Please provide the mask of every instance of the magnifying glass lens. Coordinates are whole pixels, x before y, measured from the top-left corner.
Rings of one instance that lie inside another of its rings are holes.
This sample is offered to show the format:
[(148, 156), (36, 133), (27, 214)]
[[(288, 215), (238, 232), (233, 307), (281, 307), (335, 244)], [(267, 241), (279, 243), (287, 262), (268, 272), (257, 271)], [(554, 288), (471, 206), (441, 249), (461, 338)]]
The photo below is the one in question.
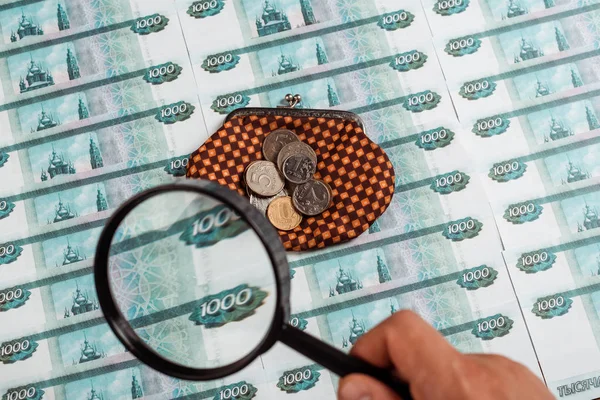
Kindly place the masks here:
[(276, 280), (270, 259), (261, 241), (249, 224), (229, 207), (208, 195), (182, 190), (174, 190), (160, 193), (143, 201), (133, 208), (121, 222), (113, 237), (109, 253), (109, 284), (114, 300), (138, 339), (164, 359), (188, 367), (202, 369), (224, 367), (242, 359), (263, 343), (272, 324), (277, 304)]

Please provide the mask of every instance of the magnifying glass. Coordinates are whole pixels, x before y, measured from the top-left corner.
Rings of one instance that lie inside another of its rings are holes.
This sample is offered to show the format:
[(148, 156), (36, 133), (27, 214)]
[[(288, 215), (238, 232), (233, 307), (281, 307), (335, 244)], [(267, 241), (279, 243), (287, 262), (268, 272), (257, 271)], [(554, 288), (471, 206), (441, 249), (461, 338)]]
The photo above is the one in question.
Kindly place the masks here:
[(411, 399), (408, 386), (388, 371), (351, 356), (288, 324), (290, 316), (290, 274), (285, 251), (275, 230), (262, 214), (245, 199), (233, 191), (209, 181), (196, 180), (161, 186), (140, 193), (127, 201), (110, 218), (100, 236), (95, 259), (95, 281), (99, 303), (110, 327), (128, 350), (145, 364), (167, 375), (186, 380), (213, 380), (238, 372), (279, 341), (340, 376), (356, 373), (366, 374), (383, 382), (405, 399)]

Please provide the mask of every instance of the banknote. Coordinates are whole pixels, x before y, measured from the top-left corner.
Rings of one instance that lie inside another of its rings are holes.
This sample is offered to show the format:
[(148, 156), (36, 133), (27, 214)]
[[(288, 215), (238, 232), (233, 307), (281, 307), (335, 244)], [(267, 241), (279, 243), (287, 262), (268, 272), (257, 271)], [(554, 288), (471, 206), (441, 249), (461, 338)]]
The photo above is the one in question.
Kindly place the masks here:
[(504, 251), (503, 256), (516, 291), (519, 296), (539, 296), (543, 292), (551, 293), (560, 291), (565, 287), (584, 287), (598, 283), (599, 259), (600, 250), (598, 246), (599, 232), (592, 230), (577, 235), (572, 235), (557, 239), (542, 238), (532, 245), (525, 247), (521, 246)]
[[(35, 264), (21, 274), (11, 273), (11, 279), (3, 280), (2, 297), (2, 310), (0, 317), (4, 327), (3, 335), (17, 336), (22, 332), (32, 332), (31, 328), (50, 320), (68, 322), (73, 320), (64, 320), (90, 312), (98, 312), (97, 298), (92, 277), (93, 259), (100, 228), (95, 228), (47, 240), (37, 245), (42, 257), (34, 257)], [(74, 301), (81, 295), (87, 300), (78, 302)], [(26, 314), (31, 318), (21, 318)], [(79, 302), (85, 307), (79, 307)]]
[(263, 362), (273, 356), (280, 354), (280, 349), (286, 350), (292, 353), (300, 361), (292, 366), (274, 365), (269, 363), (265, 365), (265, 375), (267, 379), (272, 384), (263, 392), (269, 399), (281, 398), (287, 395), (293, 395), (293, 398), (305, 399), (318, 398), (335, 398), (337, 393), (337, 387), (339, 379), (336, 375), (310, 360), (303, 357), (282, 345), (275, 345), (277, 346), (261, 358)]
[(551, 60), (564, 54), (574, 54), (585, 49), (591, 50), (598, 39), (594, 21), (599, 11), (600, 3), (592, 3), (549, 18), (537, 18), (526, 23), (508, 24), (482, 31), (475, 31), (465, 27), (462, 32), (454, 32), (446, 37), (439, 37), (434, 40), (437, 53), (445, 75), (451, 82), (463, 81), (505, 70), (510, 65), (523, 63), (523, 66), (534, 66), (545, 60)]
[[(598, 298), (598, 283), (580, 287), (561, 286), (557, 291), (548, 291), (522, 296), (521, 302), (523, 311), (540, 364), (550, 390), (559, 398), (569, 394), (574, 398), (580, 399), (596, 397), (599, 391), (597, 383), (598, 369), (595, 356), (599, 353), (597, 304)], [(564, 342), (560, 349), (552, 349), (551, 343)]]
[[(31, 136), (1, 149), (7, 159), (0, 169), (0, 175), (5, 183), (0, 193), (0, 197), (6, 204), (4, 210), (14, 209), (17, 201), (41, 195), (40, 189), (76, 181), (103, 180), (105, 175), (128, 168), (146, 168), (150, 165), (162, 165), (175, 176), (184, 176), (189, 156), (207, 137), (196, 94), (191, 94), (179, 96), (178, 102), (169, 103), (140, 104), (133, 109), (87, 119), (86, 123), (77, 122), (77, 127), (72, 125), (71, 129), (60, 126), (41, 131), (41, 137)], [(172, 112), (175, 108), (181, 117), (174, 120), (163, 118), (163, 114)], [(49, 118), (58, 118), (48, 111)]]
[(7, 104), (0, 116), (6, 127), (3, 135), (2, 147), (19, 144), (23, 148), (23, 142), (49, 137), (59, 132), (76, 129), (94, 123), (94, 118), (112, 114), (124, 114), (142, 111), (142, 107), (173, 102), (190, 91), (185, 89), (193, 80), (183, 77), (167, 83), (162, 87), (152, 87), (138, 77), (115, 83), (110, 83), (90, 88), (80, 87), (75, 87), (64, 95), (58, 92), (44, 98), (34, 97), (29, 101), (18, 104), (14, 103)]
[[(183, 381), (160, 374), (137, 361), (125, 357), (117, 363), (63, 375), (54, 375), (49, 379), (29, 381), (19, 386), (12, 386), (0, 389), (4, 395), (19, 394), (33, 398), (37, 395), (53, 396), (54, 398), (77, 399), (83, 395), (90, 398), (105, 398), (109, 396), (116, 398), (139, 398), (158, 399), (162, 398), (229, 399), (253, 399), (260, 395), (262, 399), (276, 399), (287, 394), (294, 394), (296, 398), (308, 398), (316, 394), (334, 398), (336, 393), (337, 377), (320, 366), (310, 362), (306, 365), (293, 371), (273, 370), (272, 374), (263, 369), (260, 360), (256, 360), (253, 364), (238, 373), (216, 381), (204, 382)], [(302, 379), (307, 376), (307, 380), (313, 378), (309, 384)], [(302, 374), (299, 378), (296, 370), (301, 370)], [(81, 378), (84, 373), (87, 378)]]
[[(290, 263), (292, 270), (292, 303), (294, 307), (310, 309), (330, 300), (349, 298), (355, 301), (362, 296), (379, 298), (388, 297), (394, 293), (400, 294), (443, 284), (468, 298), (477, 292), (500, 293), (510, 290), (510, 283), (504, 277), (504, 267), (497, 251), (499, 243), (495, 246), (479, 237), (460, 243), (452, 243), (437, 232), (427, 235), (420, 231), (416, 231), (414, 237), (399, 234), (389, 235), (374, 234), (360, 239), (356, 246), (344, 248), (318, 254)], [(475, 308), (484, 308), (490, 304), (475, 297), (472, 301)], [(475, 246), (486, 246), (486, 252), (473, 252)], [(503, 301), (501, 295), (485, 301)]]
[(533, 149), (552, 148), (570, 140), (578, 140), (573, 138), (583, 134), (590, 135), (599, 127), (597, 101), (600, 94), (594, 84), (580, 87), (578, 93), (571, 93), (570, 97), (554, 96), (549, 96), (519, 103), (517, 108), (497, 110), (463, 121), (467, 134), (463, 136), (462, 145), (479, 159), (490, 160), (498, 160), (508, 158), (512, 155), (524, 155)]
[[(87, 366), (83, 368), (72, 367), (71, 371), (64, 374), (54, 373), (48, 374), (46, 379), (15, 380), (11, 383), (3, 380), (2, 396), (22, 396), (29, 399), (46, 398), (76, 399), (81, 397), (99, 399), (106, 398), (110, 395), (114, 398), (145, 398), (154, 399), (193, 396), (204, 399), (215, 399), (224, 394), (229, 394), (231, 390), (231, 385), (219, 385), (213, 384), (211, 388), (207, 388), (200, 383), (178, 380), (161, 374), (147, 367), (129, 355), (123, 355), (118, 362), (95, 366)], [(255, 394), (256, 385), (263, 384), (265, 388), (271, 386), (251, 377), (249, 382), (243, 381), (239, 383), (246, 395), (246, 387)]]
[[(179, 102), (157, 107), (146, 113), (134, 113), (131, 122), (118, 123), (130, 119), (122, 115), (96, 124), (98, 128), (78, 135), (42, 144), (11, 153), (14, 168), (6, 170), (7, 177), (7, 185), (2, 191), (0, 205), (2, 212), (0, 223), (16, 239), (15, 233), (74, 219), (116, 207), (133, 192), (125, 188), (132, 186), (147, 187), (153, 182), (158, 183), (184, 175), (189, 156), (207, 137), (200, 114), (196, 97), (196, 105), (184, 100)], [(188, 107), (187, 116), (178, 121), (161, 120), (162, 113), (171, 112), (175, 108), (181, 109)], [(122, 195), (111, 196), (121, 190), (125, 190)], [(14, 224), (20, 226), (14, 230)], [(114, 184), (114, 191), (109, 186)]]
[[(241, 107), (273, 107), (287, 105), (283, 99), (287, 93), (301, 94), (302, 98), (301, 107), (308, 108), (345, 110), (360, 114), (371, 111), (394, 108), (394, 111), (400, 113), (398, 117), (412, 121), (408, 124), (420, 124), (426, 121), (435, 121), (443, 116), (447, 119), (453, 112), (452, 105), (440, 76), (434, 72), (428, 80), (414, 80), (410, 78), (419, 74), (419, 70), (399, 71), (387, 64), (396, 62), (394, 56), (385, 58), (385, 64), (377, 64), (370, 66), (369, 62), (355, 64), (340, 70), (331, 69), (321, 74), (309, 75), (256, 87), (239, 88), (234, 91), (210, 94), (200, 93), (200, 99), (208, 130), (215, 130), (222, 125), (224, 117), (230, 112)], [(433, 63), (426, 62), (424, 68), (439, 71), (438, 67)]]
[[(259, 48), (268, 43), (283, 43), (291, 37), (302, 38), (315, 38), (333, 32), (356, 27), (375, 25), (388, 32), (401, 30), (413, 22), (421, 23), (411, 11), (402, 8), (410, 2), (389, 0), (369, 0), (357, 2), (340, 2), (333, 0), (311, 1), (302, 0), (266, 1), (244, 0), (229, 4), (222, 0), (211, 1), (177, 0), (176, 4), (185, 36), (191, 38), (203, 37), (207, 35), (218, 35), (219, 40), (203, 42), (202, 50), (191, 49), (193, 53), (200, 51), (206, 55), (234, 49)], [(424, 20), (424, 15), (419, 10), (420, 18)]]
[[(80, 46), (75, 42), (46, 47), (8, 57), (0, 73), (3, 86), (3, 95), (0, 118), (3, 124), (2, 145), (7, 145), (25, 138), (43, 135), (78, 124), (85, 123), (87, 119), (109, 113), (125, 113), (135, 110), (136, 106), (156, 100), (168, 103), (170, 98), (189, 92), (194, 80), (180, 30), (175, 20), (160, 31), (147, 34), (140, 40), (131, 29), (92, 36), (89, 43), (82, 37)], [(172, 40), (171, 51), (165, 52), (162, 48)]]
[[(376, 22), (358, 26), (342, 24), (334, 29), (327, 29), (322, 32), (311, 32), (250, 46), (229, 48), (214, 48), (210, 46), (195, 46), (191, 48), (190, 57), (193, 63), (198, 85), (201, 91), (222, 89), (232, 84), (231, 76), (235, 75), (237, 82), (259, 82), (276, 77), (289, 79), (300, 71), (316, 73), (336, 65), (341, 66), (404, 53), (401, 49), (420, 50), (414, 48), (416, 41), (426, 42), (429, 35), (428, 26), (419, 3), (398, 1), (396, 6), (402, 10), (397, 13), (404, 23), (399, 25), (397, 29), (386, 29)], [(184, 17), (182, 23), (186, 36), (199, 37), (208, 34), (200, 21)], [(417, 60), (399, 58), (398, 63), (391, 64), (396, 68), (415, 69), (420, 67), (433, 52), (427, 54), (416, 56)]]
[[(213, 55), (196, 57), (192, 58), (198, 86), (203, 91), (233, 90), (241, 84), (246, 85), (261, 86), (273, 81), (290, 80), (299, 75), (326, 73), (331, 70), (347, 71), (351, 69), (349, 65), (361, 63), (368, 65), (386, 64), (395, 70), (406, 71), (419, 69), (420, 75), (433, 72), (426, 67), (436, 63), (433, 49), (427, 42), (420, 46), (413, 40), (406, 42), (407, 37), (424, 37), (418, 33), (424, 30), (424, 26), (414, 26), (415, 32), (408, 32), (404, 35), (393, 36), (382, 31), (377, 27), (363, 27), (334, 32), (315, 38), (287, 42), (276, 47), (265, 47), (256, 52), (243, 54), (243, 59), (232, 61), (232, 67), (218, 69), (209, 64), (217, 63), (219, 59), (233, 59), (234, 51), (227, 51)], [(234, 72), (237, 79), (233, 82), (230, 77)]]
[(136, 382), (137, 386), (143, 375), (137, 362), (129, 360), (129, 364), (125, 361), (122, 369), (108, 368), (102, 371), (87, 368), (81, 371), (87, 379), (76, 378), (76, 374), (71, 378), (55, 375), (45, 380), (32, 380), (19, 382), (19, 380), (13, 381), (16, 385), (12, 386), (6, 381), (3, 382), (3, 387), (2, 392), (4, 396), (18, 396), (20, 392), (24, 398), (29, 398), (33, 399), (52, 396), (52, 398), (74, 398), (82, 394), (101, 398), (107, 395), (120, 396), (127, 394), (131, 395), (131, 390), (132, 382)]
[(67, 371), (115, 361), (123, 358), (126, 353), (125, 349), (106, 324), (86, 326), (81, 324), (70, 325), (67, 329), (56, 328), (62, 333), (57, 333), (50, 331), (25, 336), (2, 342), (5, 356), (0, 368), (5, 376), (17, 379), (22, 376), (26, 376), (30, 379), (43, 376), (50, 372), (56, 373), (62, 370)]
[(25, 45), (32, 45), (51, 39), (63, 38), (101, 27), (115, 29), (117, 25), (124, 26), (131, 24), (140, 15), (136, 15), (137, 10), (143, 12), (147, 9), (158, 6), (159, 2), (151, 0), (147, 1), (131, 0), (112, 0), (100, 2), (89, 0), (80, 1), (76, 0), (35, 0), (27, 1), (3, 2), (3, 7), (0, 13), (0, 42), (1, 52)]
[[(35, 46), (22, 44), (8, 51), (0, 52), (0, 79), (2, 86), (0, 101), (7, 104), (46, 95), (50, 93), (64, 91), (78, 85), (90, 87), (137, 77), (155, 85), (176, 79), (180, 74), (182, 69), (187, 69), (189, 61), (176, 13), (164, 2), (151, 1), (143, 7), (149, 9), (148, 14), (130, 21), (125, 25), (121, 24), (109, 25), (110, 30), (103, 26), (98, 28), (88, 30), (72, 37), (51, 37)], [(158, 71), (149, 70), (150, 67), (158, 68)], [(152, 26), (141, 28), (147, 25), (149, 20)], [(160, 71), (163, 63), (166, 70)], [(169, 62), (176, 65), (168, 67)]]
[(507, 196), (502, 201), (496, 202), (491, 198), (492, 206), (497, 225), (504, 244), (506, 248), (518, 247), (538, 240), (536, 233), (543, 231), (546, 238), (559, 238), (563, 236), (568, 237), (572, 235), (576, 236), (600, 227), (597, 211), (600, 199), (597, 177), (585, 181), (577, 182), (554, 189), (550, 189), (532, 194), (525, 194), (515, 193), (511, 196)]
[[(44, 194), (15, 203), (14, 212), (2, 221), (6, 232), (1, 239), (4, 250), (8, 252), (2, 260), (2, 264), (9, 264), (11, 268), (3, 268), (2, 274), (15, 277), (29, 272), (36, 267), (35, 261), (41, 255), (40, 243), (53, 238), (73, 235), (76, 232), (102, 227), (113, 210), (133, 195), (151, 187), (180, 179), (169, 172), (164, 160), (156, 165), (147, 165), (137, 168), (133, 167), (103, 176), (102, 180), (94, 179), (90, 182), (79, 180), (76, 185), (68, 185), (66, 189), (59, 186), (53, 187)], [(13, 224), (19, 224), (17, 228), (8, 229)], [(68, 238), (63, 238), (63, 245)]]
[[(512, 277), (539, 360), (549, 388), (558, 397), (588, 398), (596, 397), (599, 390), (595, 381), (598, 375), (598, 368), (595, 359), (600, 350), (598, 337), (600, 333), (597, 303), (600, 286), (598, 277), (599, 243), (598, 232), (588, 231), (579, 235), (553, 240), (540, 239), (534, 244), (504, 252), (505, 259)], [(559, 349), (553, 348), (551, 343), (563, 342)]]
[(592, 87), (597, 86), (598, 78), (595, 71), (600, 58), (600, 52), (596, 49), (582, 51), (564, 52), (548, 61), (526, 66), (520, 63), (511, 65), (487, 75), (472, 77), (449, 84), (449, 89), (459, 117), (468, 120), (478, 116), (488, 115), (499, 110), (508, 111), (528, 107), (533, 107), (544, 100), (551, 99), (560, 99), (573, 96), (581, 92), (581, 88), (588, 85)]
[(600, 172), (598, 168), (598, 159), (600, 148), (600, 139), (596, 130), (579, 135), (570, 137), (563, 140), (541, 145), (534, 145), (528, 148), (526, 152), (512, 152), (504, 154), (499, 154), (494, 158), (489, 154), (485, 154), (478, 158), (477, 174), (483, 183), (486, 192), (495, 203), (514, 200), (515, 193), (519, 193), (521, 197), (527, 196), (532, 197), (559, 190), (565, 190), (568, 186), (580, 184), (591, 179), (597, 178)]
[[(464, 352), (483, 353), (494, 353), (501, 352), (526, 365), (539, 376), (541, 375), (518, 305), (514, 300), (496, 307), (480, 311), (467, 311), (461, 316), (456, 311), (461, 308), (455, 300), (438, 298), (441, 302), (428, 309), (429, 300), (419, 300), (419, 296), (411, 297), (412, 302), (405, 302), (407, 297), (393, 296), (381, 300), (347, 306), (343, 309), (334, 308), (326, 311), (324, 315), (316, 315), (310, 311), (305, 313), (297, 313), (292, 316), (299, 320), (304, 331), (321, 339), (344, 351), (348, 351), (362, 335), (395, 312), (402, 309), (412, 309), (420, 313), (427, 320), (435, 320), (435, 314), (442, 307), (454, 308), (455, 312), (449, 312), (448, 318), (438, 321), (446, 328), (438, 328), (450, 343)], [(292, 371), (310, 366), (311, 361), (282, 345), (277, 345), (269, 352), (261, 357), (268, 374), (274, 371)], [(304, 382), (309, 381), (311, 376), (307, 373)]]
[(561, 0), (557, 1), (551, 0), (523, 0), (495, 1), (479, 0), (475, 1), (451, 0), (447, 1), (441, 0), (424, 0), (422, 3), (434, 36), (448, 36), (467, 27), (474, 31), (484, 31), (519, 23), (534, 23), (535, 19), (543, 18), (549, 19), (592, 3), (585, 1)]
[[(422, 125), (390, 137), (380, 136), (378, 143), (387, 153), (396, 173), (396, 185), (394, 197), (387, 211), (376, 223), (372, 230), (398, 229), (408, 232), (423, 226), (422, 223), (431, 220), (434, 214), (467, 214), (477, 209), (467, 198), (479, 200), (474, 202), (480, 205), (485, 204), (486, 196), (480, 181), (473, 174), (465, 151), (456, 135), (462, 135), (459, 125), (450, 120), (432, 124)], [(486, 211), (480, 211), (482, 216)], [(464, 207), (469, 203), (471, 207)]]
[[(460, 247), (453, 254), (439, 250), (444, 249), (444, 243), (431, 236), (428, 242), (415, 240), (395, 243), (384, 246), (377, 240), (369, 242), (373, 249), (358, 251), (347, 249), (342, 256), (338, 252), (319, 257), (319, 261), (303, 265), (293, 262), (294, 277), (292, 281), (292, 314), (302, 316), (342, 309), (381, 300), (397, 298), (401, 305), (425, 306), (429, 299), (444, 298), (456, 305), (455, 311), (459, 313), (488, 309), (507, 301), (511, 288), (509, 279), (499, 254), (488, 248), (485, 254), (466, 254), (470, 248)], [(440, 309), (440, 314), (429, 322), (441, 330), (449, 320), (441, 318), (442, 314), (448, 316), (454, 311)], [(444, 268), (434, 269), (433, 264), (441, 261), (449, 263)], [(429, 306), (436, 307), (446, 302), (436, 300)], [(427, 315), (434, 311), (417, 310)], [(431, 245), (431, 249), (426, 254), (426, 245)], [(361, 243), (359, 249), (368, 247)], [(479, 245), (487, 245), (482, 240)]]

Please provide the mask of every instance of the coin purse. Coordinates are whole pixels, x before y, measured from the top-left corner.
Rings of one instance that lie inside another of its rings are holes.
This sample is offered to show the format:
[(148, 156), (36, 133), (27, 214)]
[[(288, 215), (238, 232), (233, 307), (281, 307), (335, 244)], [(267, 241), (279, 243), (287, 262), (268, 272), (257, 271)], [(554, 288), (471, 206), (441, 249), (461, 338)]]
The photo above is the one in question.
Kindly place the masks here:
[(245, 195), (244, 171), (251, 162), (264, 159), (261, 149), (264, 139), (270, 132), (283, 128), (288, 129), (295, 133), (301, 141), (311, 146), (317, 155), (317, 169), (313, 178), (323, 180), (331, 187), (332, 200), (328, 209), (313, 217), (304, 217), (299, 226), (290, 231), (277, 231), (287, 251), (301, 251), (325, 247), (349, 241), (367, 230), (386, 209), (392, 200), (395, 178), (393, 166), (385, 152), (365, 135), (363, 122), (357, 115), (350, 112), (294, 108), (241, 108), (230, 113), (221, 127), (201, 146), (191, 154), (187, 169), (187, 178), (208, 179)]

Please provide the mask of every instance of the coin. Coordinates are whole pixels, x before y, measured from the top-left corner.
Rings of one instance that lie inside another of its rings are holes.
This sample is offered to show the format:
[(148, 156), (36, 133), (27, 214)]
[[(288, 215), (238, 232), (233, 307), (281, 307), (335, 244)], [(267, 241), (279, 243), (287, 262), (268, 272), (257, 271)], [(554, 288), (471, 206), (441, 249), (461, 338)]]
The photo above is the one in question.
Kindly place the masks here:
[(253, 192), (261, 196), (273, 196), (280, 192), (283, 188), (285, 183), (274, 164), (268, 161), (258, 161), (249, 165), (249, 166), (245, 174), (245, 180), (248, 188)]
[(299, 225), (302, 220), (302, 216), (295, 210), (292, 204), (292, 199), (288, 196), (275, 198), (269, 205), (267, 209), (267, 216), (270, 222), (278, 229), (286, 231), (292, 230)]
[(264, 215), (266, 216), (266, 212), (269, 205), (274, 199), (281, 197), (289, 196), (288, 192), (286, 188), (283, 188), (279, 193), (274, 196), (270, 197), (260, 197), (251, 192), (249, 195), (250, 199), (250, 203), (256, 208)]
[(301, 153), (291, 155), (284, 160), (282, 166), (281, 171), (286, 179), (291, 182), (297, 184), (304, 183), (311, 179), (316, 171), (316, 163), (308, 156)]
[(293, 193), (293, 203), (297, 210), (306, 215), (311, 216), (318, 215), (327, 209), (331, 201), (332, 194), (329, 186), (322, 181), (312, 179), (307, 182), (296, 187)]
[(267, 135), (263, 142), (262, 152), (266, 160), (273, 162), (277, 162), (277, 157), (282, 148), (289, 143), (298, 142), (299, 140), (295, 133), (287, 129), (279, 129), (274, 131)]
[(294, 154), (303, 154), (307, 156), (316, 164), (317, 162), (317, 158), (316, 154), (312, 148), (308, 144), (299, 141), (285, 145), (279, 153), (277, 160), (277, 165), (280, 171), (282, 170), (283, 162), (290, 156)]
[(247, 195), (250, 196), (254, 193), (252, 191), (249, 187), (246, 181), (246, 174), (248, 170), (249, 167), (257, 161), (253, 161), (249, 163), (244, 170), (244, 172), (242, 175), (242, 181), (244, 186), (246, 190)]

